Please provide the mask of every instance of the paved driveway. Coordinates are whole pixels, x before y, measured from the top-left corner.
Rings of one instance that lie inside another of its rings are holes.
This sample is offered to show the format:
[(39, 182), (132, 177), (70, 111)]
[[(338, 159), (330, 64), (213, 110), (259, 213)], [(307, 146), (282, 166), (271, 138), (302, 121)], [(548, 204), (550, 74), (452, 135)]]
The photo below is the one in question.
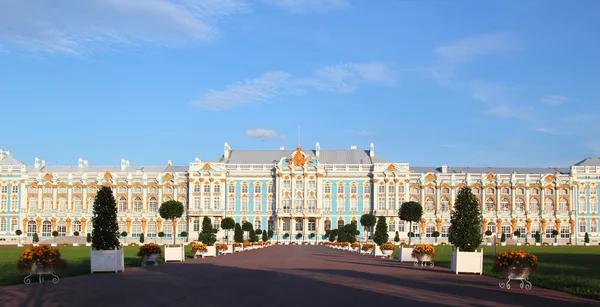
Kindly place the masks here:
[(497, 279), (471, 275), (454, 275), (444, 268), (414, 268), (411, 264), (365, 256), (318, 246), (276, 246), (264, 249), (206, 259), (190, 260), (183, 263), (168, 263), (155, 267), (126, 269), (125, 273), (113, 274), (108, 273), (65, 278), (55, 285), (50, 282), (0, 287), (0, 306), (145, 306), (240, 306), (244, 307), (263, 306), (283, 307), (304, 306), (404, 306), (414, 304), (421, 306), (544, 306), (600, 306), (600, 302), (579, 298), (563, 293), (534, 287), (531, 291), (522, 290), (515, 284), (511, 290), (499, 289)]

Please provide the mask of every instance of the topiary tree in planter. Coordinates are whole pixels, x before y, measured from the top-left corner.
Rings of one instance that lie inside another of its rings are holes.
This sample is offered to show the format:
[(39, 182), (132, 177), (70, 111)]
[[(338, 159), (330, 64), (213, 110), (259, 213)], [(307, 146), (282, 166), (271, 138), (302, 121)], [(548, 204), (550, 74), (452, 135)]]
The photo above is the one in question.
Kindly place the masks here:
[(55, 244), (56, 242), (56, 238), (58, 235), (58, 231), (52, 231), (52, 235), (54, 239), (53, 240)]
[(485, 233), (486, 236), (491, 236), (492, 235), (492, 231), (491, 230), (487, 230)]
[[(401, 220), (409, 222), (409, 228), (412, 233), (412, 222), (418, 222), (421, 220), (423, 213), (423, 209), (421, 204), (415, 201), (409, 201), (402, 204), (398, 215)], [(409, 246), (412, 240), (411, 237), (413, 236), (409, 236)]]
[(253, 227), (252, 224), (246, 221), (244, 221), (242, 225), (242, 231), (243, 229), (244, 233), (248, 233), (249, 234), (245, 237), (248, 239), (250, 239), (250, 232), (253, 231)]
[(360, 222), (363, 227), (365, 231), (365, 242), (369, 242), (368, 241), (370, 230), (371, 228), (375, 226), (376, 222), (376, 218), (373, 214), (367, 213), (369, 214), (363, 214), (360, 219)]
[(255, 232), (257, 235), (261, 235), (262, 234), (262, 230), (260, 229), (256, 229)]
[(300, 233), (297, 233), (296, 238), (298, 240), (302, 238), (303, 237), (302, 233), (298, 232)]
[(589, 235), (586, 231), (584, 238), (584, 243), (589, 244), (590, 240)]
[(73, 233), (74, 236), (78, 236), (81, 234), (77, 231), (76, 231), (74, 232)]
[(506, 240), (506, 236), (504, 232), (501, 234), (501, 240), (500, 240), (503, 244)]
[(397, 230), (395, 233), (394, 242), (398, 243), (400, 240), (399, 233)]
[(229, 240), (228, 234), (229, 230), (234, 229), (236, 225), (235, 221), (233, 218), (229, 217), (225, 217), (221, 222), (221, 228), (225, 230), (225, 239), (227, 243)]
[(103, 186), (98, 192), (94, 201), (93, 210), (92, 227), (93, 225), (92, 236), (92, 250), (113, 250), (120, 245), (117, 218), (117, 208), (115, 199), (112, 190), (109, 186)]
[(289, 233), (284, 233), (283, 238), (285, 240), (289, 238), (290, 237)]
[(243, 243), (244, 240), (243, 235), (243, 231), (241, 225), (238, 223), (236, 223), (234, 229), (234, 242), (239, 243)]
[(268, 236), (267, 231), (263, 231), (262, 234), (262, 240), (263, 242), (267, 242), (268, 240)]
[(315, 233), (310, 233), (309, 235), (309, 239), (313, 239), (317, 237), (316, 236)]
[(453, 244), (462, 251), (469, 252), (474, 252), (481, 243), (482, 241), (482, 236), (480, 235), (481, 227), (481, 222), (479, 206), (479, 202), (469, 187), (465, 187), (460, 190), (457, 196), (455, 203), (455, 208), (451, 214), (451, 224), (448, 235), (449, 242)]
[(158, 233), (158, 238), (159, 236), (161, 242), (162, 244), (162, 239), (165, 235), (165, 233), (161, 231), (161, 232)]
[(39, 235), (36, 233), (34, 233), (32, 238), (32, 242), (35, 243), (39, 242)]
[(22, 231), (19, 229), (18, 228), (15, 232), (15, 234), (19, 237), (18, 241), (20, 245), (21, 244), (21, 240), (20, 236), (22, 235)]
[(184, 241), (187, 241), (188, 233), (189, 232), (183, 231), (180, 233), (180, 237), (184, 238)]
[(373, 237), (373, 241), (380, 246), (388, 242), (389, 236), (387, 231), (388, 227), (386, 222), (386, 218), (384, 216), (380, 216), (377, 220), (375, 232)]
[(126, 238), (128, 234), (128, 233), (124, 231), (119, 234), (124, 238), (125, 244), (126, 242)]
[(274, 234), (273, 230), (269, 230), (266, 232), (268, 232), (267, 236), (268, 234), (268, 239), (272, 238)]
[(432, 234), (432, 235), (435, 239), (436, 244), (438, 241), (438, 237), (440, 237), (440, 232), (436, 231), (435, 230)]
[(328, 234), (327, 236), (330, 242), (334, 242), (336, 241), (337, 231), (338, 230), (334, 229), (332, 230), (328, 230)]
[(520, 238), (521, 232), (519, 230), (515, 230), (513, 234), (515, 239), (518, 240), (519, 236)]
[(86, 241), (87, 243), (91, 243), (92, 241), (92, 237), (90, 233), (87, 233), (86, 237)]
[(159, 213), (162, 218), (166, 220), (171, 220), (172, 225), (173, 229), (172, 233), (173, 235), (173, 244), (176, 244), (176, 220), (182, 216), (184, 211), (184, 207), (182, 203), (174, 200), (170, 200), (165, 202), (161, 205), (159, 209)]
[(139, 238), (139, 242), (143, 244), (145, 242), (145, 238), (144, 233), (141, 233)]
[(536, 231), (535, 234), (535, 239), (536, 243), (541, 243), (541, 235), (539, 231)]
[(555, 242), (557, 243), (558, 241), (558, 237), (559, 233), (558, 230), (554, 229), (552, 232), (553, 237), (555, 238)]
[(215, 244), (216, 240), (215, 230), (214, 229), (210, 218), (205, 216), (203, 219), (202, 226), (202, 230), (199, 235), (199, 241), (200, 241), (208, 246), (212, 246)]

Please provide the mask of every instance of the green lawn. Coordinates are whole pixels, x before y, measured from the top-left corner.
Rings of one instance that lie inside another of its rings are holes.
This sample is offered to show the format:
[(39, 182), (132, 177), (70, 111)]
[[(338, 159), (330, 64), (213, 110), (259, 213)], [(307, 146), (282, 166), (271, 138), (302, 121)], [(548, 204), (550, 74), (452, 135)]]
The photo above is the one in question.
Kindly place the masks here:
[[(521, 250), (533, 253), (538, 256), (539, 265), (537, 271), (530, 276), (530, 280), (534, 286), (567, 292), (574, 295), (600, 300), (600, 247), (566, 246), (550, 246), (546, 247), (530, 246), (496, 246), (496, 252), (500, 252), (512, 250)], [(450, 268), (452, 247), (448, 246), (435, 246), (437, 256), (434, 260), (436, 266)], [(501, 278), (500, 274), (493, 273), (494, 246), (484, 246), (484, 275)], [(394, 255), (397, 259), (397, 250)]]
[[(76, 275), (90, 274), (90, 247), (79, 247), (68, 246), (64, 247), (58, 247), (63, 258), (67, 260), (67, 268), (57, 273), (58, 277), (78, 276)], [(0, 247), (0, 286), (6, 285), (23, 283), (23, 279), (27, 274), (20, 273), (17, 267), (17, 261), (25, 247)], [(142, 258), (136, 255), (140, 247), (132, 246), (126, 246), (124, 259), (125, 263), (125, 269), (132, 267), (136, 267), (141, 266)], [(190, 246), (186, 246), (186, 257), (190, 258), (194, 255), (192, 255)], [(158, 261), (162, 263), (162, 258)]]

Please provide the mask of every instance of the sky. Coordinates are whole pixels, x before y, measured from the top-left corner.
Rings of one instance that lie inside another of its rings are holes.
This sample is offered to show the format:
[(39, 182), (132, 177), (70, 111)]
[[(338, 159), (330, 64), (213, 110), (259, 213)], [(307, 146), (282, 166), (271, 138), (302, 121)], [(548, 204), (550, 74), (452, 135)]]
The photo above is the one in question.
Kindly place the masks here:
[(76, 165), (79, 157), (89, 160), (89, 165), (119, 165), (121, 157), (131, 160), (131, 165), (165, 165), (169, 159), (176, 165), (188, 165), (196, 157), (209, 162), (222, 155), (224, 141), (236, 149), (292, 149), (299, 145), (312, 150), (319, 141), (322, 149), (349, 149), (352, 144), (366, 150), (373, 141), (376, 154), (389, 161), (409, 163), (414, 166), (569, 166), (589, 156), (600, 156), (600, 60), (600, 1), (532, 0), (528, 1), (406, 0), (89, 0), (59, 0), (53, 1), (9, 0), (0, 2), (0, 127), (5, 134), (0, 140), (0, 147), (30, 166), (36, 156), (46, 160), (49, 165)]

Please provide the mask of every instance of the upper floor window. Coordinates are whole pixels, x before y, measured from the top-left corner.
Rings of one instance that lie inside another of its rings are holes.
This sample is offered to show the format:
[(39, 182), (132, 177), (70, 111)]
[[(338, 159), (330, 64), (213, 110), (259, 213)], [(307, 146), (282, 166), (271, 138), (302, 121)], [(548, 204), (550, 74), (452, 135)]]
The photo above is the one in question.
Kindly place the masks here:
[(149, 195), (150, 194), (156, 194), (157, 192), (157, 188), (154, 186), (152, 186), (148, 188)]
[(19, 190), (19, 186), (17, 185), (13, 185), (12, 188), (12, 194), (18, 194)]
[(597, 187), (595, 186), (591, 186), (590, 189), (590, 195), (597, 195)]
[(508, 194), (509, 194), (510, 190), (507, 188), (502, 188), (501, 193), (505, 195)]
[(560, 195), (567, 195), (568, 193), (568, 189), (564, 188), (560, 190)]
[(58, 193), (62, 194), (66, 194), (67, 192), (67, 187), (65, 186), (60, 186), (58, 189)]
[(338, 185), (337, 188), (337, 193), (340, 194), (344, 194), (344, 186), (342, 185)]
[(297, 190), (298, 189), (303, 189), (303, 182), (300, 178), (300, 180), (296, 180), (295, 185)]
[(488, 188), (486, 192), (488, 194), (494, 194), (495, 192), (496, 191), (492, 188)]
[(383, 185), (379, 185), (378, 188), (378, 193), (382, 194), (385, 193), (385, 186)]
[(325, 185), (324, 188), (324, 193), (327, 194), (331, 194), (331, 186), (329, 185)]
[(194, 185), (194, 191), (195, 193), (199, 193), (201, 188), (200, 189), (200, 185), (199, 184), (195, 184), (197, 185)]
[(244, 184), (243, 186), (242, 184), (242, 194), (248, 194), (249, 192), (249, 190), (248, 185)]
[(472, 191), (472, 193), (478, 195), (476, 194), (480, 194), (480, 192), (479, 188), (473, 188)]
[(210, 184), (206, 184), (205, 182), (204, 187), (204, 193), (210, 193)]
[(183, 186), (180, 186), (179, 189), (179, 194), (185, 194), (183, 195), (187, 194), (187, 187)]
[(399, 186), (398, 189), (398, 193), (404, 193), (405, 188), (403, 187), (405, 186)]
[(73, 193), (82, 193), (82, 187), (80, 186), (77, 186), (73, 187)]
[(586, 190), (585, 186), (580, 186), (578, 190), (579, 190), (579, 194), (581, 195), (585, 195), (586, 194)]
[(142, 188), (140, 186), (136, 186), (133, 188), (133, 192), (137, 194), (141, 194), (142, 192)]
[(446, 187), (447, 188), (443, 188), (442, 190), (442, 194), (448, 194), (450, 193), (450, 189)]
[(413, 194), (418, 194), (420, 193), (419, 188), (414, 187), (410, 189), (410, 193)]
[(366, 183), (363, 186), (363, 194), (370, 194), (370, 185)]
[(89, 186), (88, 189), (88, 194), (96, 194), (98, 189), (96, 188), (98, 187), (93, 186)]
[(545, 190), (545, 195), (552, 195), (554, 194), (554, 190), (549, 188), (548, 188), (546, 189)]
[(427, 187), (426, 192), (428, 194), (434, 194), (435, 192), (434, 188), (430, 188), (432, 187), (428, 188)]
[(353, 185), (350, 187), (351, 189), (350, 193), (352, 194), (356, 194), (358, 189), (356, 185)]
[(283, 181), (283, 188), (286, 189), (290, 189), (291, 187), (291, 181), (288, 179), (287, 179)]
[(235, 194), (235, 185), (229, 185), (228, 188), (228, 193), (231, 194)]
[(164, 190), (163, 188), (165, 194), (172, 194), (173, 192), (173, 188), (169, 186), (165, 187), (164, 186)]
[(220, 193), (221, 191), (220, 192), (221, 185), (217, 183), (215, 184), (214, 184), (213, 188), (213, 192), (216, 193)]
[(516, 194), (519, 195), (523, 195), (525, 194), (525, 190), (523, 188), (519, 188), (516, 190)]
[(127, 188), (122, 186), (118, 188), (118, 193), (121, 194), (125, 194), (127, 192)]
[(308, 181), (309, 187), (309, 189), (313, 190), (316, 189), (316, 181), (314, 180), (310, 180)]
[(536, 188), (532, 189), (531, 190), (531, 194), (534, 195), (539, 195), (539, 190)]
[(260, 184), (256, 184), (254, 187), (254, 193), (256, 194), (260, 194), (262, 193), (262, 189)]
[(273, 194), (273, 186), (274, 185), (270, 184), (268, 185), (267, 186), (267, 193), (269, 194)]
[(389, 185), (388, 188), (388, 193), (390, 194), (394, 194), (395, 192), (395, 186), (393, 185)]
[(0, 192), (5, 194), (8, 193), (8, 186), (5, 185), (1, 186), (0, 191)]
[(30, 187), (29, 186), (29, 190), (28, 188), (30, 194), (37, 194), (38, 192), (38, 188), (34, 186)]

